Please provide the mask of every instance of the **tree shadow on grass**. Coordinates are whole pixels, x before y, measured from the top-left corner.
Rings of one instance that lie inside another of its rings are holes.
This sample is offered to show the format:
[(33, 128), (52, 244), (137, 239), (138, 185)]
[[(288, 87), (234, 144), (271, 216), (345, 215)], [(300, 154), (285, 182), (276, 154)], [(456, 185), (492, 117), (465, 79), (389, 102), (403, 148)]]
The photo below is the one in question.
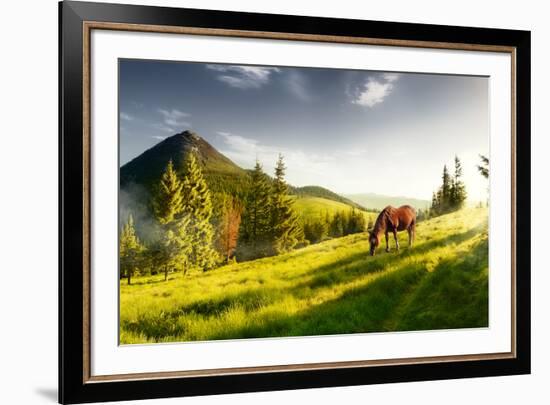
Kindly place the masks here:
[(488, 240), (484, 239), (475, 245), (462, 260), (448, 261), (441, 263), (437, 271), (431, 273), (411, 297), (406, 307), (400, 313), (396, 320), (396, 326), (399, 330), (436, 329), (448, 329), (460, 327), (487, 327), (489, 318), (488, 259)]
[[(409, 262), (401, 268), (379, 278), (364, 286), (348, 290), (339, 297), (295, 314), (282, 314), (279, 318), (257, 325), (251, 325), (241, 328), (230, 328), (212, 336), (212, 340), (276, 337), (325, 335), (358, 333), (421, 330), (455, 329), (487, 326), (487, 278), (482, 275), (486, 262), (483, 258), (487, 248), (486, 240), (476, 244), (469, 255), (461, 259), (445, 260), (439, 263), (433, 271), (429, 272), (422, 263)], [(412, 312), (422, 308), (429, 308), (432, 316), (429, 323), (422, 316), (410, 318)], [(472, 277), (465, 282), (462, 273), (466, 270)], [(437, 290), (437, 294), (424, 294), (431, 289)], [(405, 301), (408, 305), (404, 310), (400, 308)], [(409, 318), (405, 325), (399, 321)], [(440, 300), (434, 306), (433, 298)], [(467, 302), (477, 296), (473, 303)], [(395, 317), (395, 321), (387, 322)]]
[(388, 267), (398, 267), (404, 263), (407, 259), (416, 255), (421, 255), (437, 248), (452, 244), (457, 244), (472, 238), (480, 232), (480, 228), (474, 228), (467, 231), (457, 234), (450, 235), (446, 237), (432, 240), (410, 248), (406, 248), (398, 253), (392, 252), (370, 257), (367, 250), (359, 252), (342, 259), (315, 268), (308, 272), (301, 275), (300, 278), (310, 278), (303, 281), (293, 287), (293, 290), (299, 291), (305, 288), (316, 289), (351, 282), (358, 278), (371, 274), (378, 273), (388, 269)]

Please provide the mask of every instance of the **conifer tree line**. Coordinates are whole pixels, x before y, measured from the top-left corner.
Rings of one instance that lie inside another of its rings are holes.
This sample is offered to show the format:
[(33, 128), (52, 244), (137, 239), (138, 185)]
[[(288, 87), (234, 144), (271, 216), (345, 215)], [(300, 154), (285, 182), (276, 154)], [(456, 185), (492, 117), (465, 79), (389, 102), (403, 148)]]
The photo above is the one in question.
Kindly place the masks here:
[(430, 216), (435, 216), (440, 215), (461, 209), (464, 205), (467, 198), (467, 194), (464, 182), (463, 181), (463, 171), (462, 164), (459, 158), (455, 155), (454, 164), (454, 172), (452, 175), (448, 170), (447, 165), (444, 164), (442, 176), (442, 183), (437, 192), (433, 192), (430, 212)]
[(119, 246), (121, 277), (126, 277), (130, 284), (132, 276), (138, 272), (163, 273), (166, 280), (171, 272), (207, 271), (220, 265), (235, 260), (247, 260), (284, 253), (306, 244), (303, 227), (293, 207), (293, 200), (289, 193), (289, 187), (285, 180), (285, 167), (282, 155), (278, 157), (273, 180), (266, 176), (259, 161), (252, 172), (250, 185), (242, 197), (224, 193), (212, 195), (194, 153), (189, 153), (184, 164), (183, 176), (179, 176), (172, 161), (167, 162), (166, 168), (152, 193), (150, 208), (156, 224), (154, 235), (149, 235), (148, 242), (142, 242), (137, 235), (133, 216), (129, 215), (121, 230)]
[(349, 210), (342, 210), (331, 215), (327, 212), (317, 219), (304, 221), (303, 226), (305, 238), (310, 243), (315, 244), (331, 238), (336, 238), (356, 233), (364, 232), (367, 229), (372, 228), (373, 224), (371, 219), (368, 224), (362, 211), (355, 209)]
[(293, 201), (289, 194), (289, 187), (285, 180), (285, 167), (282, 155), (280, 154), (276, 164), (273, 182), (270, 180), (263, 170), (262, 165), (257, 161), (251, 175), (251, 185), (245, 197), (244, 206), (237, 250), (237, 259), (246, 260), (275, 255), (287, 252), (305, 244), (304, 230), (297, 214), (293, 207)]

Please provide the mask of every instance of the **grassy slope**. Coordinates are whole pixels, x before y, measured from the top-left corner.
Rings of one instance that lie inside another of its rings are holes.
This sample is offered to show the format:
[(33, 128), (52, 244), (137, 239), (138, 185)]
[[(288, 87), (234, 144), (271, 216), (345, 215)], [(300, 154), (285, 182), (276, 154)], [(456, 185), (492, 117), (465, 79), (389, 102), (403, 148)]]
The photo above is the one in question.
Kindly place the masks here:
[(366, 208), (380, 210), (389, 205), (397, 206), (406, 205), (411, 205), (418, 209), (424, 209), (429, 208), (431, 201), (404, 197), (392, 196), (388, 196), (371, 193), (364, 194), (350, 194), (344, 196)]
[(360, 209), (364, 209), (364, 207), (357, 203), (343, 196), (321, 186), (316, 186), (311, 185), (298, 187), (289, 186), (290, 194), (299, 196), (314, 197), (318, 197), (326, 199), (343, 203), (354, 207)]
[[(281, 256), (227, 266), (207, 273), (184, 277), (174, 273), (166, 283), (158, 277), (136, 279), (135, 285), (121, 284), (121, 343), (224, 339), (254, 337), (308, 335), (401, 330), (416, 330), (488, 326), (488, 271), (487, 210), (472, 208), (423, 222), (417, 227), (417, 243), (413, 249), (402, 248), (400, 252), (384, 253), (382, 248), (374, 258), (368, 255), (367, 234), (357, 234), (324, 242)], [(406, 247), (406, 233), (402, 233), (399, 241)]]
[[(319, 197), (302, 196), (296, 198), (294, 206), (297, 212), (305, 219), (312, 220), (321, 218), (325, 216), (327, 211), (331, 216), (338, 212), (351, 210), (353, 207), (344, 203)], [(372, 218), (374, 222), (376, 218), (377, 213), (364, 212), (366, 219)]]

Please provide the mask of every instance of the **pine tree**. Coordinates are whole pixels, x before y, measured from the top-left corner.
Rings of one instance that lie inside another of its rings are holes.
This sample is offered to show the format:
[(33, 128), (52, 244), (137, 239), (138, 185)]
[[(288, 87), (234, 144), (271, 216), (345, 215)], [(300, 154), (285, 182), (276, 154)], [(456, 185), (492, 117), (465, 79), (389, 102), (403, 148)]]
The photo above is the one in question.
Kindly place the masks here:
[(132, 215), (130, 214), (126, 223), (121, 230), (119, 242), (119, 251), (121, 275), (125, 276), (127, 278), (128, 284), (131, 284), (131, 278), (134, 274), (142, 261), (142, 254), (145, 249), (136, 234)]
[(352, 234), (364, 232), (366, 228), (366, 221), (363, 213), (355, 209), (352, 209), (349, 215), (348, 226), (348, 230), (347, 234)]
[(210, 269), (215, 266), (219, 258), (213, 246), (214, 233), (214, 229), (210, 221), (213, 212), (213, 208), (209, 190), (200, 168), (193, 153), (188, 154), (185, 165), (185, 176), (183, 180), (182, 195), (182, 212), (188, 215), (191, 221), (190, 227), (192, 231), (193, 239), (190, 257), (190, 263), (194, 266), (205, 271)]
[[(489, 158), (485, 156), (480, 154), (481, 164), (482, 165), (477, 165), (477, 168), (480, 173), (485, 179), (489, 179)], [(489, 203), (489, 199), (487, 196), (486, 204), (488, 207)], [(489, 194), (489, 188), (488, 186), (487, 191)]]
[(330, 222), (329, 231), (330, 236), (335, 238), (340, 237), (344, 235), (344, 220), (341, 213), (340, 212), (336, 212), (332, 218)]
[(458, 157), (459, 156), (455, 156), (455, 165), (453, 182), (452, 199), (452, 206), (454, 210), (459, 209), (463, 207), (467, 198), (466, 188), (464, 182), (462, 181), (463, 173), (462, 165)]
[(182, 185), (178, 178), (173, 166), (172, 160), (170, 160), (162, 176), (153, 199), (152, 205), (155, 216), (161, 224), (167, 224), (173, 221), (176, 216), (182, 211), (183, 205)]
[(284, 178), (286, 169), (282, 155), (279, 155), (275, 170), (275, 176), (272, 189), (271, 208), (272, 240), (272, 246), (274, 253), (278, 254), (286, 252), (291, 250), (304, 240), (304, 233), (298, 217), (293, 207), (293, 201), (288, 194), (288, 186)]
[(477, 168), (481, 175), (487, 179), (489, 178), (489, 159), (485, 156), (480, 154), (481, 164), (477, 166)]
[(455, 155), (454, 175), (451, 177), (446, 165), (444, 165), (442, 177), (442, 184), (438, 191), (432, 194), (432, 202), (430, 210), (430, 216), (435, 216), (444, 214), (462, 208), (465, 202), (467, 197), (465, 185), (462, 179), (463, 173), (462, 165), (458, 157)]
[(442, 177), (441, 197), (440, 205), (443, 212), (447, 212), (451, 204), (451, 196), (452, 192), (451, 183), (451, 177), (449, 173), (446, 165), (444, 165)]
[(164, 231), (154, 245), (154, 259), (158, 267), (163, 268), (165, 281), (167, 280), (169, 271), (182, 271), (186, 274), (190, 265), (190, 257), (192, 250), (193, 238), (191, 224), (191, 220), (188, 215), (182, 214), (176, 220), (165, 226)]
[(303, 223), (304, 236), (307, 241), (312, 244), (318, 243), (324, 240), (328, 235), (328, 225), (324, 218), (319, 218), (321, 219), (307, 221)]
[(151, 259), (155, 266), (164, 270), (165, 280), (167, 280), (169, 270), (180, 270), (187, 271), (192, 240), (191, 239), (190, 218), (188, 214), (183, 211), (183, 185), (180, 181), (174, 169), (172, 161), (170, 160), (153, 197), (152, 204), (155, 216), (160, 225), (158, 231), (158, 235), (150, 251)]
[(251, 175), (251, 186), (245, 198), (244, 209), (237, 248), (237, 255), (239, 259), (246, 260), (266, 256), (269, 252), (270, 212), (270, 196), (269, 183), (260, 163), (257, 160), (254, 169)]
[(430, 212), (431, 210), (432, 215), (438, 215), (439, 211), (439, 204), (438, 200), (437, 195), (434, 191), (432, 194), (432, 202)]

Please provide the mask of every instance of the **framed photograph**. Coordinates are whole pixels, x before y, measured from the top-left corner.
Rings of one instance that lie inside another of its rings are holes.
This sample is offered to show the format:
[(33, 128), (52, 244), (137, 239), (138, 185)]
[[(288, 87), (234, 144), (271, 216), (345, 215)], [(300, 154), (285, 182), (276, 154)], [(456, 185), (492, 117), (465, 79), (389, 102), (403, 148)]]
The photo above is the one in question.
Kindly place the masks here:
[(62, 1), (60, 10), (60, 351), (59, 402), (72, 403), (520, 374), (530, 373), (530, 32), (521, 31)]

